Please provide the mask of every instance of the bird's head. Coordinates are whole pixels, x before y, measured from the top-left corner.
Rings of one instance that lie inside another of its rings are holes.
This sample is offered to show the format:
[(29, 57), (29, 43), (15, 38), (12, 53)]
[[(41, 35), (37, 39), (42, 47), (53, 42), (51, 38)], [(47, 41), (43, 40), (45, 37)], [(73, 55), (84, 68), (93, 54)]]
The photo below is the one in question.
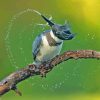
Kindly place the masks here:
[(69, 28), (66, 24), (64, 25), (62, 25), (56, 24), (51, 21), (47, 18), (45, 16), (41, 15), (42, 17), (48, 24), (51, 28), (53, 32), (55, 35), (56, 36), (60, 39), (63, 40), (69, 40), (73, 39), (75, 35), (72, 33), (71, 32)]
[(70, 30), (67, 25), (61, 25), (55, 24), (52, 26), (52, 30), (53, 32), (59, 39), (64, 40), (72, 40), (70, 39), (74, 38), (74, 34), (70, 32)]

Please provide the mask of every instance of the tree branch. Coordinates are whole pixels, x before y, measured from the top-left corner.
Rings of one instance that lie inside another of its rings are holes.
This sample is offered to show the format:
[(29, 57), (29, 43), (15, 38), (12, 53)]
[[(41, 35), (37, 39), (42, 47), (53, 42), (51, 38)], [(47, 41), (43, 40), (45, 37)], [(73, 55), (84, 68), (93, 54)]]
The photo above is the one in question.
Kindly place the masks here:
[(39, 75), (43, 76), (41, 77), (46, 76), (46, 74), (52, 70), (54, 66), (55, 66), (63, 62), (64, 61), (66, 61), (70, 59), (77, 59), (86, 58), (84, 59), (89, 58), (91, 58), (100, 59), (100, 52), (95, 51), (91, 50), (79, 50), (77, 51), (68, 51), (58, 56), (57, 56), (51, 60), (40, 65), (41, 66), (37, 68), (34, 64), (31, 64), (22, 69), (19, 70), (11, 74), (7, 77), (3, 79), (0, 83), (0, 96), (6, 93), (11, 90), (14, 90), (17, 94), (21, 95), (21, 92), (18, 90), (16, 85), (20, 82), (32, 76)]

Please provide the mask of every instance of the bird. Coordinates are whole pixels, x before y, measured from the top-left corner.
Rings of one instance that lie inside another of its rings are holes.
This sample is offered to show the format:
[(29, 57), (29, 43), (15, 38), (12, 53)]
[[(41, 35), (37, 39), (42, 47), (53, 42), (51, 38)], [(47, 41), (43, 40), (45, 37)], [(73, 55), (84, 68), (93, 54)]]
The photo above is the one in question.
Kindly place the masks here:
[(75, 35), (72, 33), (71, 32), (68, 26), (65, 24), (64, 25), (56, 24), (40, 13), (36, 11), (35, 12), (37, 13), (47, 22), (50, 27), (50, 30), (47, 30), (38, 35), (33, 42), (32, 47), (32, 51), (34, 62), (33, 62), (38, 68), (39, 66), (39, 65), (45, 62), (49, 61), (56, 56), (60, 54), (62, 47), (64, 39), (65, 40), (69, 40), (73, 39)]

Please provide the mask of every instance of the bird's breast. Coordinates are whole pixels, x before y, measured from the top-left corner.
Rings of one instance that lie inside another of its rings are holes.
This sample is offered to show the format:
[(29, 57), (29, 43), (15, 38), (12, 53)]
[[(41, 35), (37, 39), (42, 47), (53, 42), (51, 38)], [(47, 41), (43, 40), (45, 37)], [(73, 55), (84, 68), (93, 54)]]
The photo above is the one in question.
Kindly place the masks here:
[(60, 52), (62, 47), (62, 42), (60, 45), (54, 46), (50, 46), (47, 40), (46, 36), (42, 36), (42, 43), (43, 43), (40, 49), (40, 54), (37, 58), (38, 60), (44, 62), (42, 61), (47, 61), (51, 59), (57, 55), (59, 55)]

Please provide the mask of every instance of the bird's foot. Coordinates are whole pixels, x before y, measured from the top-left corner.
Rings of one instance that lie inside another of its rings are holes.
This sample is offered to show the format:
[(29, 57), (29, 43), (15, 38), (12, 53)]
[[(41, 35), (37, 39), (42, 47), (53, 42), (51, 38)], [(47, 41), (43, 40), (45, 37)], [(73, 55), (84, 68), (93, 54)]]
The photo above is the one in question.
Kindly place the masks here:
[(41, 77), (45, 77), (46, 79), (46, 71), (45, 67), (41, 67), (40, 72)]
[(45, 72), (41, 72), (41, 74), (40, 74), (42, 78), (45, 77), (46, 79), (46, 73)]

